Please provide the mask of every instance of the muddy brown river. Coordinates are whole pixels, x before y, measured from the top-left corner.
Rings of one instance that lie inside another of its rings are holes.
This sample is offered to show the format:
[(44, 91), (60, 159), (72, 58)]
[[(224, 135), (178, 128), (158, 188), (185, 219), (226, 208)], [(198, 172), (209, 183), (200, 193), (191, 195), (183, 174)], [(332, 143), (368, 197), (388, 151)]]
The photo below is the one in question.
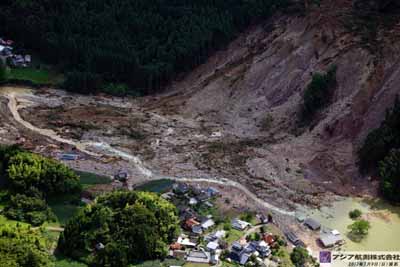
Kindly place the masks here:
[[(339, 230), (345, 238), (346, 243), (343, 247), (344, 250), (349, 251), (400, 251), (400, 207), (393, 206), (381, 200), (366, 200), (355, 198), (344, 198), (336, 202), (335, 201), (331, 207), (323, 207), (318, 210), (313, 210), (309, 212), (305, 212), (308, 216), (318, 220), (322, 225), (330, 228)], [(367, 236), (359, 242), (353, 241), (347, 237), (348, 230), (347, 227), (354, 221), (349, 218), (348, 213), (355, 209), (360, 209), (363, 213), (362, 217), (370, 222), (371, 227)]]

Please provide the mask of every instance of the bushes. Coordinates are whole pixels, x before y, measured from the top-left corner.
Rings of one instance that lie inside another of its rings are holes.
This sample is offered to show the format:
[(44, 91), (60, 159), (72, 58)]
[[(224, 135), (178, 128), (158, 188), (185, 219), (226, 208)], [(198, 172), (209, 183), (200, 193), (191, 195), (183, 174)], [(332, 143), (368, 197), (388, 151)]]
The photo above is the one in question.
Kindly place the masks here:
[(15, 195), (17, 196), (12, 196), (9, 205), (5, 208), (4, 213), (5, 216), (11, 219), (30, 223), (35, 226), (38, 226), (42, 224), (47, 221), (55, 220), (55, 216), (48, 207), (44, 200), (36, 197), (30, 197), (20, 194)]
[(313, 75), (311, 83), (307, 87), (304, 93), (303, 98), (303, 103), (301, 111), (300, 119), (302, 123), (306, 123), (312, 120), (317, 112), (329, 103), (331, 98), (333, 94), (333, 90), (336, 85), (336, 66), (331, 66), (326, 74), (317, 73)]
[[(133, 192), (115, 192), (99, 197), (93, 205), (87, 207), (69, 221), (65, 228), (64, 232), (60, 238), (58, 247), (63, 254), (78, 259), (85, 256), (92, 251), (95, 245), (99, 243), (104, 244), (105, 248), (98, 253), (92, 255), (86, 259), (92, 266), (119, 266), (123, 267), (132, 262), (139, 260), (145, 260), (165, 257), (167, 252), (167, 245), (175, 237), (178, 227), (178, 220), (176, 214), (176, 208), (170, 203), (153, 193), (131, 191)], [(117, 265), (111, 263), (119, 262)]]
[(17, 192), (22, 192), (30, 194), (36, 189), (43, 193), (46, 197), (51, 195), (68, 193), (73, 192), (79, 192), (81, 188), (79, 181), (79, 177), (71, 170), (66, 166), (55, 161), (38, 155), (27, 152), (20, 152), (9, 159), (7, 170), (7, 178), (8, 186), (13, 190)]
[(10, 199), (8, 204), (5, 209), (5, 216), (11, 219), (23, 221), (36, 225), (41, 225), (43, 222), (56, 219), (54, 215), (48, 207), (45, 200), (52, 196), (58, 196), (69, 193), (79, 193), (81, 189), (79, 178), (73, 171), (64, 165), (50, 159), (31, 153), (23, 151), (17, 147), (3, 147), (0, 147), (0, 161), (3, 163), (0, 170), (2, 175), (6, 181), (6, 186), (9, 191), (14, 194)]
[(370, 224), (368, 221), (364, 220), (357, 220), (352, 224), (348, 226), (349, 231), (350, 229), (349, 236), (352, 240), (353, 240), (358, 242), (367, 235), (370, 228)]
[(30, 230), (24, 228), (0, 225), (0, 266), (15, 267), (45, 267), (52, 266), (49, 256), (46, 250), (39, 240), (39, 236)]
[(355, 219), (359, 218), (360, 216), (361, 218), (362, 212), (360, 211), (361, 210), (355, 209), (349, 212), (349, 217), (354, 220)]
[(310, 258), (309, 254), (308, 256), (308, 252), (305, 248), (301, 247), (295, 247), (290, 255), (290, 258), (293, 263), (296, 267), (301, 267), (305, 266), (306, 262), (308, 262)]

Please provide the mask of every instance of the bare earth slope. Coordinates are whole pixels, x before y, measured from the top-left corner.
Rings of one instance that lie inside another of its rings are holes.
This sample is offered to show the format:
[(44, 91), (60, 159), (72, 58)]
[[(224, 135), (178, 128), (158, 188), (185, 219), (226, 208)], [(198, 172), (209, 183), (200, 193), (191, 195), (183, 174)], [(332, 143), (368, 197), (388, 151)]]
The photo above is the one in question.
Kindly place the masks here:
[[(219, 53), (183, 80), (176, 83), (170, 97), (163, 96), (151, 106), (167, 113), (175, 110), (179, 114), (199, 120), (218, 122), (227, 141), (231, 138), (244, 139), (259, 139), (261, 144), (255, 144), (254, 153), (246, 161), (246, 174), (239, 178), (246, 184), (262, 195), (267, 189), (258, 185), (259, 181), (273, 182), (294, 191), (306, 191), (311, 194), (321, 193), (321, 187), (330, 189), (337, 193), (347, 193), (360, 194), (373, 191), (375, 187), (365, 178), (360, 178), (356, 164), (355, 152), (365, 136), (371, 129), (378, 127), (385, 114), (385, 110), (392, 105), (395, 97), (399, 92), (400, 73), (398, 35), (399, 25), (380, 35), (381, 46), (379, 51), (371, 51), (363, 47), (359, 36), (346, 30), (345, 23), (349, 18), (349, 1), (335, 1), (313, 11), (305, 17), (277, 17), (241, 36), (224, 51)], [(332, 104), (322, 112), (311, 127), (302, 131), (296, 129), (297, 114), (302, 100), (302, 95), (314, 72), (324, 72), (332, 65), (336, 65), (338, 69), (337, 78), (338, 84)], [(266, 117), (274, 118), (272, 124), (268, 130), (263, 129), (262, 124)], [(309, 186), (308, 180), (312, 182), (313, 186)], [(341, 9), (336, 9), (337, 5), (341, 5)]]
[[(330, 3), (310, 12), (306, 17), (277, 16), (259, 26), (248, 30), (223, 51), (218, 52), (204, 64), (175, 83), (164, 94), (136, 99), (127, 99), (70, 95), (56, 90), (43, 90), (35, 94), (38, 99), (27, 96), (34, 104), (20, 110), (22, 119), (41, 129), (51, 129), (64, 139), (79, 140), (81, 144), (91, 144), (91, 151), (99, 154), (99, 143), (104, 142), (112, 147), (138, 157), (157, 177), (168, 176), (205, 178), (222, 177), (239, 182), (261, 198), (283, 207), (293, 207), (293, 203), (317, 205), (328, 199), (327, 191), (342, 194), (356, 194), (375, 193), (374, 183), (359, 175), (356, 163), (355, 151), (370, 130), (378, 126), (384, 115), (385, 109), (393, 104), (395, 95), (400, 92), (400, 72), (398, 36), (400, 25), (395, 26), (389, 33), (381, 34), (381, 50), (373, 52), (362, 47), (359, 36), (347, 31), (343, 22), (348, 18), (348, 0), (334, 2), (344, 8), (338, 9)], [(322, 111), (308, 129), (297, 129), (297, 116), (303, 93), (313, 73), (325, 71), (333, 64), (337, 65), (337, 75), (338, 85), (331, 105)], [(1, 98), (0, 142), (14, 142), (16, 137), (23, 137), (30, 149), (54, 156), (58, 152), (72, 150), (69, 146), (30, 131), (11, 119), (6, 98)], [(89, 171), (113, 174), (122, 168), (131, 172), (130, 186), (150, 179), (136, 170), (134, 164), (122, 156), (111, 161), (89, 156), (86, 161), (66, 162), (73, 167)]]

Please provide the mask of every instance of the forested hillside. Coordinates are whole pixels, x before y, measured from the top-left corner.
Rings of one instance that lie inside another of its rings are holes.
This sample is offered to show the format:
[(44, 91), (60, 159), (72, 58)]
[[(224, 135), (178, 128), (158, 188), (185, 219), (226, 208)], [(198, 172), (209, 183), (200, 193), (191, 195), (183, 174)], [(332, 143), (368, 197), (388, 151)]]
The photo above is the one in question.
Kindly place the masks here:
[(242, 29), (258, 19), (267, 17), (277, 9), (288, 6), (289, 0), (178, 0), (171, 1), (155, 0), (72, 0), (68, 1), (60, 0), (7, 0), (0, 3), (0, 22), (6, 34), (36, 51), (46, 60), (62, 67), (66, 74), (65, 88), (82, 92), (89, 92), (96, 88), (102, 88), (114, 93), (130, 91), (148, 93), (157, 90), (178, 73), (187, 71), (205, 60), (210, 52), (225, 45)]

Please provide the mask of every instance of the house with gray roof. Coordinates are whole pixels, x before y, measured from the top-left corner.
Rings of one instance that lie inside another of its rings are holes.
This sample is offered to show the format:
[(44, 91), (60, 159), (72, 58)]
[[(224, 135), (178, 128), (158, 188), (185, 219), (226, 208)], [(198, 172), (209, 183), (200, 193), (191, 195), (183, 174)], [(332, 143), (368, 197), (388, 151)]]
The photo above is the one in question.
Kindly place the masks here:
[(307, 218), (304, 222), (304, 226), (305, 225), (309, 228), (314, 231), (319, 230), (321, 228), (321, 224), (317, 221), (311, 218)]

